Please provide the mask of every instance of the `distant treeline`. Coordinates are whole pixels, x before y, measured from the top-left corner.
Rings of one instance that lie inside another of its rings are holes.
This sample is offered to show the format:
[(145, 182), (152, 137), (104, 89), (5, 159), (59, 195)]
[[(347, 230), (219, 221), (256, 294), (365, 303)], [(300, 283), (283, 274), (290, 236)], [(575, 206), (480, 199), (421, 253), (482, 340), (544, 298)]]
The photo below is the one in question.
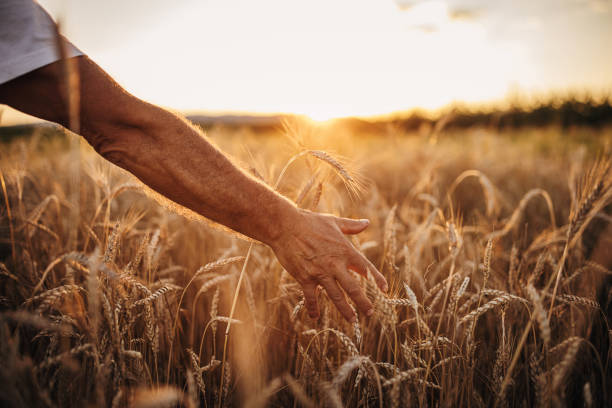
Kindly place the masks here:
[(423, 128), (440, 129), (461, 129), (473, 127), (486, 127), (500, 130), (527, 127), (538, 127), (555, 125), (564, 128), (577, 126), (598, 128), (612, 124), (612, 96), (601, 100), (569, 98), (538, 103), (529, 107), (524, 107), (517, 104), (504, 109), (498, 109), (476, 110), (458, 107), (448, 109), (437, 117), (433, 118), (421, 113), (398, 114), (392, 117), (366, 119), (358, 118), (347, 118), (339, 120), (345, 125), (356, 131), (382, 131), (390, 126), (407, 131), (416, 131)]
[[(347, 128), (354, 132), (378, 134), (387, 132), (391, 129), (409, 132), (419, 131), (434, 132), (444, 129), (463, 129), (475, 127), (484, 127), (497, 130), (515, 129), (525, 127), (559, 126), (565, 129), (572, 127), (584, 127), (599, 128), (612, 125), (612, 95), (602, 99), (569, 97), (563, 98), (551, 98), (544, 102), (532, 104), (528, 107), (518, 103), (505, 108), (490, 108), (479, 110), (467, 107), (454, 107), (445, 109), (438, 116), (416, 111), (371, 118), (343, 118), (334, 120), (333, 125)], [(219, 126), (232, 129), (246, 128), (254, 131), (281, 132), (283, 128), (283, 123), (291, 115), (270, 115), (266, 116), (242, 115), (225, 115), (221, 116), (199, 115), (190, 115), (187, 119), (206, 130)], [(35, 133), (44, 138), (57, 134), (57, 127), (44, 122), (43, 124), (0, 127), (0, 143), (31, 134), (33, 129), (38, 129)]]
[[(355, 132), (370, 133), (383, 133), (391, 129), (410, 132), (422, 130), (463, 129), (473, 127), (486, 127), (500, 130), (527, 127), (559, 126), (565, 128), (576, 126), (593, 128), (612, 125), (612, 97), (598, 99), (590, 98), (568, 97), (564, 98), (550, 98), (542, 102), (529, 105), (517, 103), (504, 108), (487, 108), (479, 110), (468, 107), (449, 107), (436, 116), (418, 111), (399, 113), (393, 115), (367, 118), (348, 117), (334, 120), (333, 125), (347, 127)], [(194, 115), (188, 117), (191, 121), (206, 129), (216, 126), (222, 126), (232, 128), (248, 128), (259, 131), (278, 131), (282, 129), (282, 122), (289, 117), (284, 115), (264, 116), (234, 115), (217, 116)]]

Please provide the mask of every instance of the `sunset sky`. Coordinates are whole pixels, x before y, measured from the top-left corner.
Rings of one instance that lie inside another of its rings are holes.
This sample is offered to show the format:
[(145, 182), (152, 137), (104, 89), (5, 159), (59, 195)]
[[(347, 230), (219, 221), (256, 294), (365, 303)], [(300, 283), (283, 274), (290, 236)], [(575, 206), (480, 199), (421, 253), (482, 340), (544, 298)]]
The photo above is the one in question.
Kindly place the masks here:
[(612, 90), (612, 0), (526, 0), (504, 1), (480, 0), (415, 1), (407, 0), (179, 0), (171, 2), (166, 0), (39, 0), (61, 22), (63, 33), (130, 91), (151, 102), (181, 110), (303, 113), (317, 119), (351, 115), (373, 115), (419, 107), (433, 109), (455, 101), (480, 102), (501, 99), (510, 92), (535, 93), (567, 89)]

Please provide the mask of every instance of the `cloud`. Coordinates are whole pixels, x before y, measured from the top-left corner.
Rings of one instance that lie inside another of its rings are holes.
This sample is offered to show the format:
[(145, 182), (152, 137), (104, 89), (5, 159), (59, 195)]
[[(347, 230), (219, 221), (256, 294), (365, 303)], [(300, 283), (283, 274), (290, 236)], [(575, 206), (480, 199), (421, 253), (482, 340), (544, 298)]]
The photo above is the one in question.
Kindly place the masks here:
[(438, 25), (432, 24), (422, 24), (418, 25), (415, 25), (411, 28), (421, 31), (425, 33), (433, 33), (438, 31), (439, 29)]
[(484, 10), (478, 8), (466, 7), (453, 7), (448, 1), (432, 0), (417, 1), (413, 0), (394, 0), (397, 7), (402, 11), (412, 12), (416, 9), (431, 8), (443, 9), (448, 18), (448, 19), (456, 21), (470, 21), (475, 20), (481, 16)]
[(455, 9), (449, 9), (448, 15), (451, 20), (462, 21), (473, 21), (479, 18), (482, 14), (482, 10), (474, 9), (460, 8)]
[(529, 16), (522, 18), (517, 21), (514, 26), (517, 30), (526, 31), (531, 31), (540, 30), (544, 25), (542, 19), (536, 16)]
[(612, 0), (589, 0), (588, 3), (590, 8), (594, 11), (600, 13), (608, 13), (612, 8)]
[(596, 13), (605, 14), (612, 11), (612, 0), (574, 0), (578, 3), (587, 7), (592, 11)]
[(400, 0), (395, 0), (397, 5), (403, 13), (403, 19), (411, 29), (422, 31), (424, 33), (432, 33), (437, 32), (456, 23), (471, 23), (480, 18), (482, 13), (478, 8), (459, 7), (449, 6), (449, 1), (439, 0), (416, 1)]
[(395, 2), (397, 6), (400, 10), (408, 10), (414, 6), (416, 2), (413, 0), (395, 0)]

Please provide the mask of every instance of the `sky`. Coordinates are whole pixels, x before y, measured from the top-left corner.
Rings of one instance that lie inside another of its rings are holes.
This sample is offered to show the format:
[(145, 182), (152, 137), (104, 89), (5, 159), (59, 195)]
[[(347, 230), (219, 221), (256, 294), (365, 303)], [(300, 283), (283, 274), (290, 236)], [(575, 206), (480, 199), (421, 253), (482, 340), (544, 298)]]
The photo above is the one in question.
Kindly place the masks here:
[(304, 114), (316, 119), (353, 115), (369, 116), (418, 108), (433, 109), (458, 101), (470, 103), (497, 101), (513, 93), (537, 94), (567, 90), (612, 91), (612, 0), (302, 0), (105, 0), (39, 0), (41, 4), (58, 20), (65, 35), (132, 93), (150, 102), (182, 111), (239, 112), (290, 112)]

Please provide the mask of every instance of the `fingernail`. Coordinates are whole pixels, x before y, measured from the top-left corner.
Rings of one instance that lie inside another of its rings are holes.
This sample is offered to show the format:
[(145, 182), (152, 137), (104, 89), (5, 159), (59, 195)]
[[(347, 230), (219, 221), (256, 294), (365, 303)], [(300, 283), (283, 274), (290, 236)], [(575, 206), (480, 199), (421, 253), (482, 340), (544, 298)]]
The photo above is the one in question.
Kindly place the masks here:
[(383, 290), (384, 292), (388, 292), (388, 286), (385, 282), (383, 285)]
[(366, 312), (366, 316), (370, 317), (374, 312), (374, 309), (370, 309)]
[(360, 223), (361, 222), (365, 223), (369, 225), (370, 222), (369, 219), (360, 219)]
[(352, 325), (353, 324), (356, 322), (356, 316), (353, 315), (350, 319), (349, 321)]

